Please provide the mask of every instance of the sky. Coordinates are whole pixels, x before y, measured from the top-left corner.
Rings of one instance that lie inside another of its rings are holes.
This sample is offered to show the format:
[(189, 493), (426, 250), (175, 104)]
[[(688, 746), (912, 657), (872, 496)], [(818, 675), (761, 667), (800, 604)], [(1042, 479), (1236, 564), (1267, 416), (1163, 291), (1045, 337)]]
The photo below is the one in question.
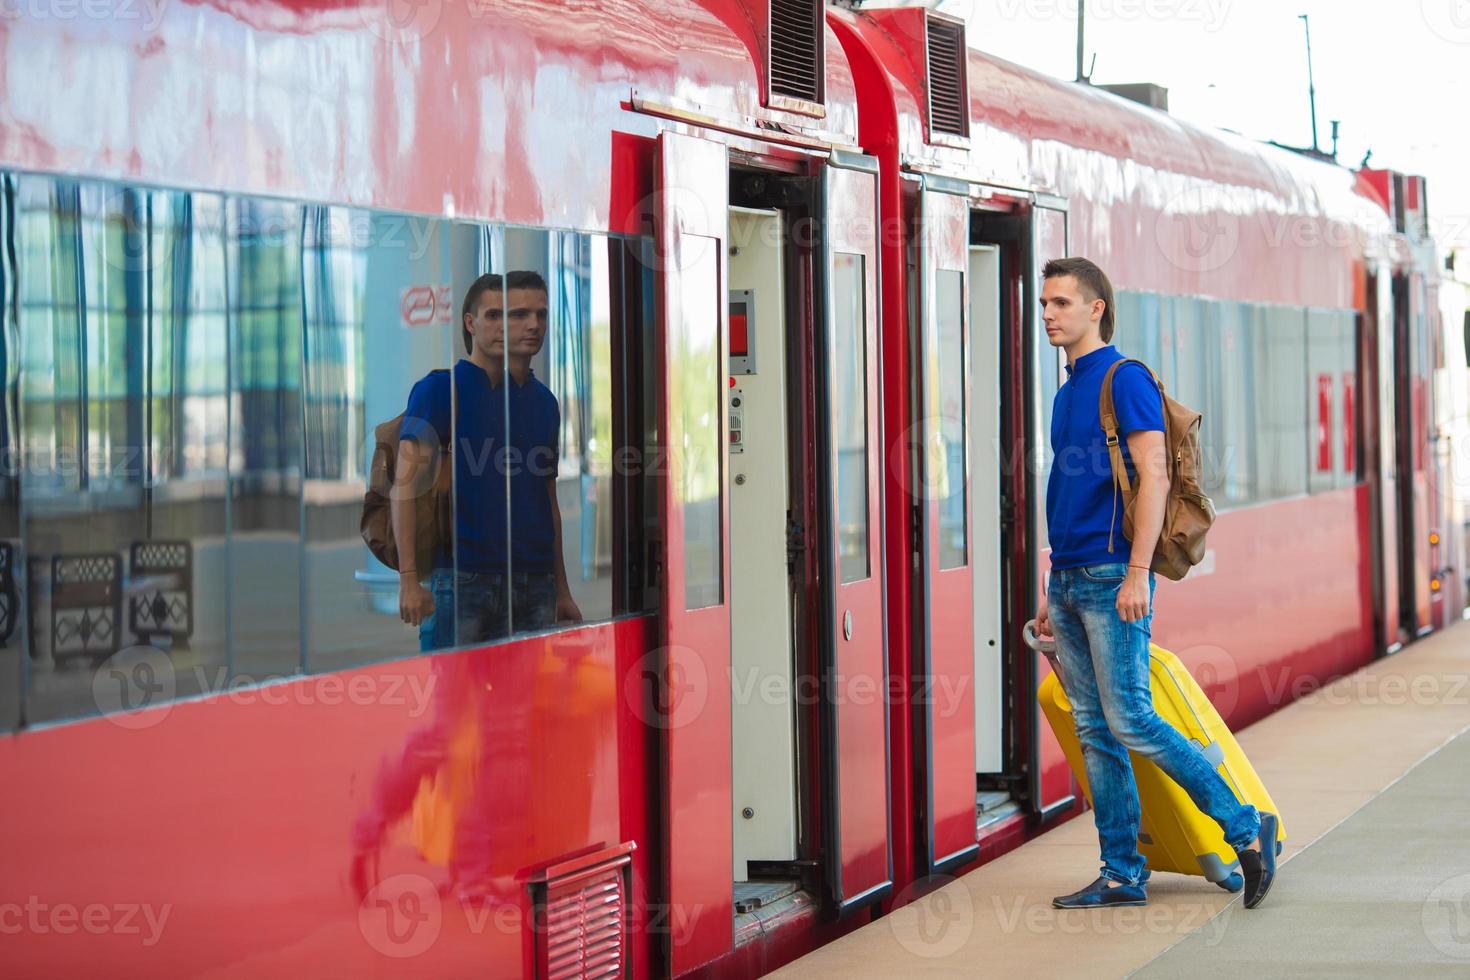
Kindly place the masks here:
[[(1339, 162), (1356, 168), (1371, 148), (1371, 165), (1426, 176), (1432, 233), (1443, 246), (1470, 247), (1470, 0), (1086, 0), (1086, 57), (1095, 83), (1152, 82), (1168, 88), (1170, 114), (1197, 124), (1232, 130), (1253, 138), (1303, 146), (1312, 145), (1305, 30), (1300, 14), (1309, 15), (1319, 146), (1331, 150), (1331, 119), (1340, 120)], [(1067, 80), (1075, 78), (1077, 0), (927, 0), (924, 4), (966, 18), (970, 46)]]

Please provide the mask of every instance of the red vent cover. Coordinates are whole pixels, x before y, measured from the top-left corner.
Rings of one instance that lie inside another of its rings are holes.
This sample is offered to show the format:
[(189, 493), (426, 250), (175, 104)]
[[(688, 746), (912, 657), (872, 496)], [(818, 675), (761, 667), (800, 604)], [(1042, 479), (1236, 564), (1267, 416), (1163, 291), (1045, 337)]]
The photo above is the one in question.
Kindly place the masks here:
[(629, 976), (628, 943), (631, 891), (631, 854), (635, 845), (629, 842), (552, 866), (531, 883), (536, 929), (536, 976), (548, 980), (571, 980), (575, 978), (616, 978)]

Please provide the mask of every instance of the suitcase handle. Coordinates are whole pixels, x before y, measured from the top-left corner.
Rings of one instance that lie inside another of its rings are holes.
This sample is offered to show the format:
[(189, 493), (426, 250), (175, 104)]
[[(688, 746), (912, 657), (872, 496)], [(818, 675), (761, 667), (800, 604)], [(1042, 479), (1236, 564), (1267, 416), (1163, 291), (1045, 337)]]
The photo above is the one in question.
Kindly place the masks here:
[(1037, 621), (1033, 619), (1026, 622), (1023, 628), (1023, 640), (1028, 647), (1037, 652), (1041, 653), (1051, 659), (1056, 652), (1057, 648), (1055, 640), (1043, 640), (1037, 631)]
[(1067, 687), (1064, 673), (1057, 655), (1057, 641), (1044, 639), (1038, 634), (1036, 620), (1031, 619), (1023, 627), (1023, 640), (1028, 647), (1045, 657), (1056, 675), (1064, 694)]

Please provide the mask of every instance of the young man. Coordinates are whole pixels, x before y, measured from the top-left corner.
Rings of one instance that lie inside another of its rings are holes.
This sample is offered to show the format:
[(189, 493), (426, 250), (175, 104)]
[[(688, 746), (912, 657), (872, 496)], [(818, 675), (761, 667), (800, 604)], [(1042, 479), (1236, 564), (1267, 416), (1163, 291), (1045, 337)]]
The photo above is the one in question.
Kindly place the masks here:
[[(482, 642), (563, 621), (580, 621), (581, 615), (569, 589), (561, 547), (561, 521), (556, 492), (560, 415), (555, 395), (535, 377), (530, 364), (544, 344), (548, 323), (548, 290), (538, 272), (481, 275), (468, 289), (462, 308), (463, 341), (469, 357), (458, 360), (453, 369), (453, 401), (447, 372), (432, 373), (413, 386), (402, 426), (396, 473), (401, 484), (412, 485), (420, 468), (447, 443), (451, 404), (456, 400), (454, 520), (457, 556), (441, 550), (426, 589), (422, 582), (427, 569), (400, 568), (400, 614), (404, 622), (419, 626), (421, 650)], [(400, 555), (414, 555), (411, 492), (394, 498), (394, 527)]]
[(1262, 901), (1275, 873), (1276, 817), (1240, 803), (1218, 772), (1188, 740), (1159, 716), (1153, 707), (1149, 679), (1149, 648), (1155, 580), (1150, 565), (1163, 522), (1169, 486), (1161, 392), (1140, 365), (1124, 365), (1114, 373), (1113, 391), (1125, 463), (1138, 491), (1134, 540), (1124, 538), (1122, 499), (1116, 500), (1108, 449), (1099, 416), (1099, 394), (1109, 367), (1124, 357), (1110, 344), (1114, 328), (1113, 288), (1102, 270), (1086, 258), (1063, 258), (1046, 263), (1041, 301), (1048, 342), (1066, 351), (1068, 379), (1056, 393), (1052, 419), (1053, 464), (1047, 491), (1047, 516), (1051, 547), (1051, 575), (1037, 615), (1038, 632), (1056, 637), (1058, 656), (1082, 749), (1101, 846), (1102, 870), (1096, 882), (1052, 902), (1059, 909), (1146, 904), (1146, 864), (1139, 852), (1140, 806), (1128, 752), (1152, 760), (1219, 824), (1240, 859), (1248, 909)]

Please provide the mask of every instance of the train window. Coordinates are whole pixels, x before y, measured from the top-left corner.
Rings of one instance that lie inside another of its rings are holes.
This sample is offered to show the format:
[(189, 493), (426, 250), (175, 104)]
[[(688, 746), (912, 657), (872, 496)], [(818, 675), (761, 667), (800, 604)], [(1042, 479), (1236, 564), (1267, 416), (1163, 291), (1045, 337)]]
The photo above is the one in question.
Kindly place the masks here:
[(226, 597), (223, 577), (201, 578), (195, 570), (220, 567), (225, 551), (224, 471), (228, 442), (224, 201), (217, 196), (19, 175), (6, 180), (16, 214), (3, 249), (15, 258), (19, 322), (3, 336), (18, 347), (21, 454), (17, 543), (6, 543), (12, 576), (7, 590), (24, 622), (14, 624), (28, 653), (22, 673), (24, 717), (27, 724), (146, 705), (215, 688), (227, 679)]
[[(368, 553), (357, 526), (378, 426), (403, 413), (397, 435), (410, 435), (406, 445), (436, 452), (449, 441), (450, 375), (445, 371), (463, 351), (458, 322), (459, 293), (480, 270), (481, 252), (479, 226), (409, 215), (306, 206), (302, 266), (303, 323), (301, 385), (304, 418), (302, 500), (302, 627), (308, 671), (326, 671), (454, 645), (452, 587), (453, 552), (449, 544), (409, 582)], [(426, 621), (416, 628), (399, 618), (400, 592), (411, 589), (428, 606)], [(424, 425), (435, 426), (434, 437), (425, 435)]]
[[(549, 470), (561, 509), (568, 592), (585, 620), (646, 610), (658, 600), (631, 569), (653, 500), (639, 465), (614, 473), (618, 446), (644, 447), (652, 414), (640, 378), (652, 353), (652, 274), (640, 248), (594, 236), (541, 232), (506, 233), (485, 225), (19, 174), (0, 174), (0, 287), (4, 296), (0, 341), (11, 364), (0, 432), (7, 449), (0, 478), (0, 633), (17, 637), (0, 650), (0, 728), (134, 708), (249, 683), (411, 654), (424, 646), (422, 633), (398, 621), (398, 575), (371, 557), (357, 531), (375, 426), (406, 411), (414, 385), (435, 370), (466, 359), (459, 307), (466, 292), (486, 271), (516, 269), (545, 281), (552, 325), (531, 361), (557, 406), (549, 441), (558, 450)], [(492, 305), (504, 314), (503, 287)]]
[(512, 520), (512, 620), (514, 632), (544, 629), (560, 624), (606, 620), (614, 614), (614, 540), (611, 503), (613, 490), (612, 295), (609, 240), (583, 234), (516, 229), (505, 232), (511, 265), (529, 274), (511, 273), (508, 279), (506, 325), (512, 379), (516, 376), (518, 359), (525, 362), (525, 380), (507, 388), (510, 399), (508, 444), (526, 475), (512, 474), (509, 491)]
[(869, 562), (868, 494), (866, 300), (865, 256), (839, 252), (833, 255), (832, 310), (831, 319), (834, 372), (832, 394), (836, 407), (835, 431), (837, 514), (837, 539), (841, 582), (846, 583), (866, 579), (871, 573)]
[(1205, 301), (1197, 297), (1174, 297), (1172, 303), (1173, 316), (1172, 331), (1173, 363), (1171, 377), (1167, 383), (1174, 396), (1187, 405), (1202, 406), (1207, 396), (1206, 370), (1212, 361), (1207, 355), (1208, 331), (1205, 312)]
[[(228, 487), (229, 543), (226, 560), (231, 615), (229, 642), (233, 670), (239, 683), (291, 675), (301, 670), (302, 502), (302, 444), (303, 244), (306, 218), (300, 205), (238, 198), (229, 207), (230, 326), (229, 335), (231, 420)], [(315, 227), (308, 239), (312, 248), (321, 247)]]
[(1306, 314), (1301, 308), (1268, 306), (1257, 326), (1253, 355), (1254, 366), (1257, 370), (1257, 419), (1258, 457), (1256, 500), (1265, 500), (1294, 496), (1307, 492), (1309, 451), (1307, 401), (1302, 380), (1306, 377)]
[(1256, 448), (1255, 407), (1255, 379), (1253, 361), (1255, 312), (1253, 307), (1237, 302), (1212, 303), (1213, 314), (1210, 348), (1214, 353), (1212, 362), (1218, 366), (1213, 370), (1208, 397), (1199, 407), (1204, 416), (1202, 449), (1207, 491), (1220, 508), (1246, 505), (1253, 501)]
[(941, 482), (933, 487), (939, 498), (939, 568), (944, 569), (964, 566), (967, 562), (966, 428), (967, 410), (965, 387), (967, 356), (963, 340), (963, 273), (939, 269), (936, 273), (936, 294), (937, 344), (931, 343), (931, 370), (937, 373), (938, 419), (942, 449), (933, 462), (939, 465)]
[[(1140, 359), (1151, 365), (1163, 380), (1172, 387), (1174, 377), (1173, 352), (1168, 299), (1152, 293), (1135, 293), (1136, 303), (1134, 310), (1135, 320), (1129, 335), (1129, 346), (1123, 351), (1129, 356)], [(1170, 340), (1166, 347), (1166, 337)]]
[[(14, 640), (19, 617), (20, 584), (16, 574), (20, 523), (18, 481), (20, 471), (19, 438), (16, 415), (10, 408), (18, 402), (18, 372), (8, 369), (0, 378), (0, 459), (0, 558), (0, 591), (5, 603), (0, 609), (0, 634), (7, 642), (0, 646), (0, 732), (12, 731), (20, 723), (22, 690), (22, 643)], [(13, 313), (19, 309), (19, 287), (16, 262), (16, 178), (10, 174), (0, 173), (0, 349), (8, 366), (17, 350), (10, 339), (19, 336)]]

